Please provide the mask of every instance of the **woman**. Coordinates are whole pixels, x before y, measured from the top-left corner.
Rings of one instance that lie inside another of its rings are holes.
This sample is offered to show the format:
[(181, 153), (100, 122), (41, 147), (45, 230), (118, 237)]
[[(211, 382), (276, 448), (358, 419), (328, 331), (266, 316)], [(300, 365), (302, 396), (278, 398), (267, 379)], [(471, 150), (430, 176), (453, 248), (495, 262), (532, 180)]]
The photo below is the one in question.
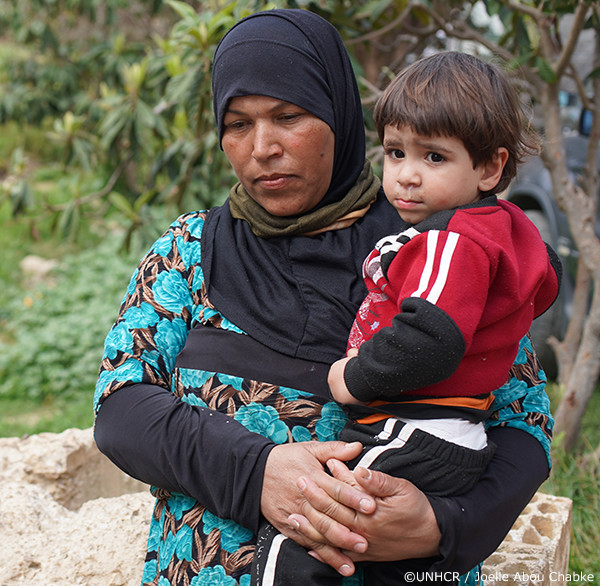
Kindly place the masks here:
[(302, 10), (276, 10), (247, 17), (230, 30), (216, 50), (213, 73), (214, 106), (221, 145), (239, 179), (224, 207), (181, 216), (142, 260), (133, 277), (118, 318), (108, 336), (95, 398), (96, 412), (95, 435), (99, 448), (127, 473), (152, 485), (157, 501), (150, 532), (143, 584), (249, 584), (257, 528), (262, 517), (346, 576), (354, 574), (354, 561), (430, 558), (420, 564), (434, 571), (467, 572), (495, 549), (548, 472), (548, 449), (551, 421), (535, 358), (525, 344), (514, 368), (515, 377), (497, 392), (498, 409), (491, 420), (490, 438), (499, 446), (484, 479), (462, 498), (427, 498), (408, 482), (376, 473), (350, 473), (341, 462), (356, 456), (361, 447), (333, 441), (345, 422), (344, 412), (328, 398), (326, 378), (329, 365), (344, 354), (346, 339), (356, 310), (365, 293), (359, 271), (363, 259), (381, 235), (399, 231), (401, 221), (387, 203), (364, 155), (365, 141), (359, 94), (349, 60), (336, 30), (318, 16)]

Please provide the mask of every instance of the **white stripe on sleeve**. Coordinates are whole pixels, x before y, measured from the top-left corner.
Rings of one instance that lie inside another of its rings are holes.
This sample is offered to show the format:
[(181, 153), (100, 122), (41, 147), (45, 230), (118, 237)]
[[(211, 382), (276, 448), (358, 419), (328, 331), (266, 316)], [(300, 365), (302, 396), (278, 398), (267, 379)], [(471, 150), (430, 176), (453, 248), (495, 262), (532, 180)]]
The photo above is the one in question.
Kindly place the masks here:
[(459, 233), (452, 232), (448, 234), (448, 239), (444, 247), (442, 254), (438, 276), (426, 300), (434, 304), (436, 304), (440, 296), (447, 281), (451, 262), (459, 237)]

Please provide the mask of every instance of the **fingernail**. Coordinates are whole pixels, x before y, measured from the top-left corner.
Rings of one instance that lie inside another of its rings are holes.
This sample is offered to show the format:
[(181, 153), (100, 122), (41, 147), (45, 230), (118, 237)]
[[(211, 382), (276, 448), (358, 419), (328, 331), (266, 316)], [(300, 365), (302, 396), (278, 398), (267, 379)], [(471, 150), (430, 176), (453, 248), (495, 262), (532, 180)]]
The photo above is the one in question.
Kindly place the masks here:
[(367, 468), (361, 466), (360, 469), (362, 470), (362, 474), (365, 479), (367, 479), (367, 480), (371, 478), (371, 471)]
[(304, 478), (302, 477), (300, 477), (297, 482), (297, 485), (301, 491), (304, 491), (306, 487), (306, 482)]
[(367, 549), (367, 544), (363, 542), (357, 542), (353, 548), (354, 551), (358, 553), (365, 553)]
[(352, 574), (352, 569), (349, 565), (345, 564), (343, 564), (338, 570), (340, 574), (346, 577), (351, 576)]
[(288, 520), (292, 529), (297, 530), (300, 528), (300, 525), (298, 521), (294, 518), (290, 517)]
[(371, 501), (368, 499), (361, 499), (359, 502), (359, 507), (360, 511), (367, 513), (371, 510)]

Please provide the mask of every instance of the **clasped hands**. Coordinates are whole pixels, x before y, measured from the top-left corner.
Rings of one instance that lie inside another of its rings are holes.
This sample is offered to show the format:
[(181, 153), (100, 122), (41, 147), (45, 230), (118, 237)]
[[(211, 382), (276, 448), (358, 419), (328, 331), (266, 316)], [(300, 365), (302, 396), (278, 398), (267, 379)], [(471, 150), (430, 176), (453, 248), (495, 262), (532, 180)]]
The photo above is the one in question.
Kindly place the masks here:
[(359, 467), (351, 472), (343, 462), (358, 456), (361, 450), (360, 443), (326, 442), (301, 442), (279, 445), (271, 450), (266, 464), (261, 503), (262, 515), (282, 533), (308, 549), (313, 556), (336, 569), (343, 577), (354, 574), (356, 561), (388, 561), (432, 556), (437, 554), (441, 536), (433, 510), (426, 496), (409, 481)]

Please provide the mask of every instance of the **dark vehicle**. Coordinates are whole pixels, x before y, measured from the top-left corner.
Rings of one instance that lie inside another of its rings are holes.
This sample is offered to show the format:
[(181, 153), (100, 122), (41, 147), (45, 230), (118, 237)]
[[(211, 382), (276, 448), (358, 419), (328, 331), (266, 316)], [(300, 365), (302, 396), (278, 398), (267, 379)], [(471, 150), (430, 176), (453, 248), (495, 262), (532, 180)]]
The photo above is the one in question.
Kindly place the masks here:
[[(531, 159), (522, 165), (505, 199), (517, 204), (523, 210), (537, 227), (543, 239), (553, 247), (560, 257), (563, 264), (563, 281), (560, 295), (556, 303), (544, 314), (533, 322), (531, 333), (539, 358), (548, 378), (555, 378), (557, 373), (556, 362), (553, 350), (546, 342), (549, 336), (554, 335), (560, 339), (564, 334), (571, 316), (575, 278), (579, 253), (569, 228), (566, 216), (558, 207), (554, 198), (550, 175), (539, 157)], [(585, 163), (591, 119), (590, 112), (583, 111), (580, 117), (578, 131), (570, 131), (564, 138), (569, 172), (574, 180), (579, 176)], [(596, 234), (600, 236), (600, 217), (597, 206)]]

